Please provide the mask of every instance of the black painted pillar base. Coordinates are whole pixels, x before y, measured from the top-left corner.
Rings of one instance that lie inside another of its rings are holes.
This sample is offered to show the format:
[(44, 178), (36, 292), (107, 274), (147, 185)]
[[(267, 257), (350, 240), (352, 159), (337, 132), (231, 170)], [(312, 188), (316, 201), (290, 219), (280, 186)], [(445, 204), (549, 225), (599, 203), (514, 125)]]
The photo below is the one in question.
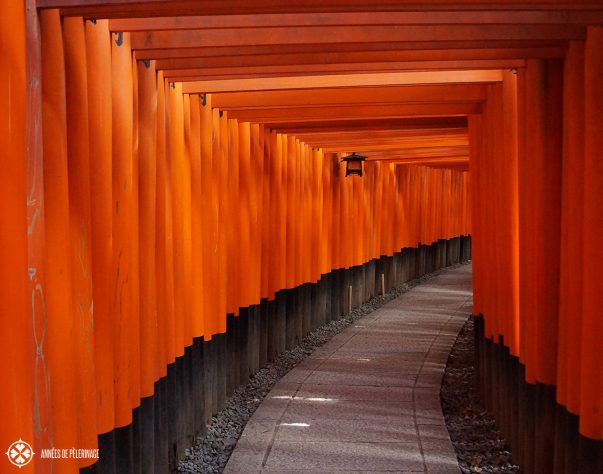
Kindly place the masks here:
[(519, 465), (523, 474), (590, 474), (603, 472), (603, 440), (592, 440), (579, 434), (579, 419), (555, 401), (555, 387), (538, 383), (532, 384), (525, 381), (525, 368), (516, 357), (511, 355), (502, 338), (496, 342), (484, 337), (484, 324), (483, 315), (474, 316), (476, 373), (478, 377), (479, 392), (488, 409), (496, 418), (498, 427), (506, 438), (511, 447), (514, 462)]

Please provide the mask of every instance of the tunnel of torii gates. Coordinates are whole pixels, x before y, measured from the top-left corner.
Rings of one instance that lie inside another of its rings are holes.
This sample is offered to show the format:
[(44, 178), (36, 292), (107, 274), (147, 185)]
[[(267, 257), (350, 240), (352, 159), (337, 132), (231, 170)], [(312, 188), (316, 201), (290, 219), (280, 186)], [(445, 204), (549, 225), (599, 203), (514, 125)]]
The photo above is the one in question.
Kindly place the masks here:
[[(36, 454), (22, 472), (162, 473), (170, 471), (234, 389), (274, 356), (296, 345), (305, 334), (383, 291), (440, 267), (472, 259), (477, 356), (481, 392), (525, 473), (600, 473), (603, 433), (603, 244), (603, 3), (595, 0), (436, 0), (420, 4), (404, 0), (212, 1), (172, 0), (4, 0), (0, 7), (0, 439), (2, 452), (18, 439), (28, 442)], [(43, 459), (46, 448), (100, 449), (100, 458)], [(366, 157), (363, 176), (346, 176), (342, 158), (353, 151)], [(1, 472), (15, 469), (2, 454)]]

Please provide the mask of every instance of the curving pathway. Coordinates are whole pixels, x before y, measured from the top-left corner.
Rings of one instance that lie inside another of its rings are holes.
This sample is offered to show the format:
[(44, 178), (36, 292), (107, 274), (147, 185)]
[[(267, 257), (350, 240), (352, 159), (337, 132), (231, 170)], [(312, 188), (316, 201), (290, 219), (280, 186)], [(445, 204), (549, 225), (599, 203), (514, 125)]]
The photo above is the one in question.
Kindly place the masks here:
[(382, 472), (446, 474), (459, 472), (456, 456), (446, 429), (439, 398), (440, 385), (450, 348), (472, 309), (471, 265), (463, 265), (443, 272), (365, 317), (318, 349), (277, 383), (249, 421), (226, 467), (226, 473), (303, 473)]

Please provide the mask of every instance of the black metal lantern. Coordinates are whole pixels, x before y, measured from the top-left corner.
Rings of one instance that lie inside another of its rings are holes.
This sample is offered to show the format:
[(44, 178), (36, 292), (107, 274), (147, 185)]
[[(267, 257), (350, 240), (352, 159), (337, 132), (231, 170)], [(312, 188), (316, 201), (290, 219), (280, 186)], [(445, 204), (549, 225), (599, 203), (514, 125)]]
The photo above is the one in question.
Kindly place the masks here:
[(347, 156), (343, 157), (342, 161), (346, 161), (346, 172), (345, 176), (353, 175), (357, 175), (362, 177), (363, 173), (363, 166), (362, 162), (367, 158), (354, 152), (352, 154)]

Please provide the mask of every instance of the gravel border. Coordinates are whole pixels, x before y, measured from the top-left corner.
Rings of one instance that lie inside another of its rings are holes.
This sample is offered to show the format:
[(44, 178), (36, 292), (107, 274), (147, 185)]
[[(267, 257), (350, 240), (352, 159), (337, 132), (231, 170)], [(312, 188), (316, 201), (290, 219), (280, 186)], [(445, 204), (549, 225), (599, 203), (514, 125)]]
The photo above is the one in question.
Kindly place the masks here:
[(494, 418), (486, 409), (478, 394), (475, 365), (474, 342), (474, 328), (473, 317), (469, 318), (459, 333), (450, 353), (444, 375), (440, 394), (446, 425), (456, 452), (462, 474), (477, 473), (520, 473), (520, 468), (512, 462), (510, 448), (497, 428)]
[(247, 422), (274, 385), (288, 372), (316, 349), (324, 344), (334, 336), (362, 318), (416, 286), (440, 274), (442, 271), (461, 266), (457, 264), (428, 274), (399, 286), (382, 296), (377, 296), (372, 298), (346, 316), (322, 326), (307, 335), (298, 346), (279, 355), (274, 361), (270, 362), (252, 377), (247, 384), (239, 387), (227, 401), (225, 408), (211, 419), (204, 437), (197, 438), (193, 446), (186, 450), (186, 457), (179, 462), (178, 473), (222, 473), (237, 442), (244, 429)]

